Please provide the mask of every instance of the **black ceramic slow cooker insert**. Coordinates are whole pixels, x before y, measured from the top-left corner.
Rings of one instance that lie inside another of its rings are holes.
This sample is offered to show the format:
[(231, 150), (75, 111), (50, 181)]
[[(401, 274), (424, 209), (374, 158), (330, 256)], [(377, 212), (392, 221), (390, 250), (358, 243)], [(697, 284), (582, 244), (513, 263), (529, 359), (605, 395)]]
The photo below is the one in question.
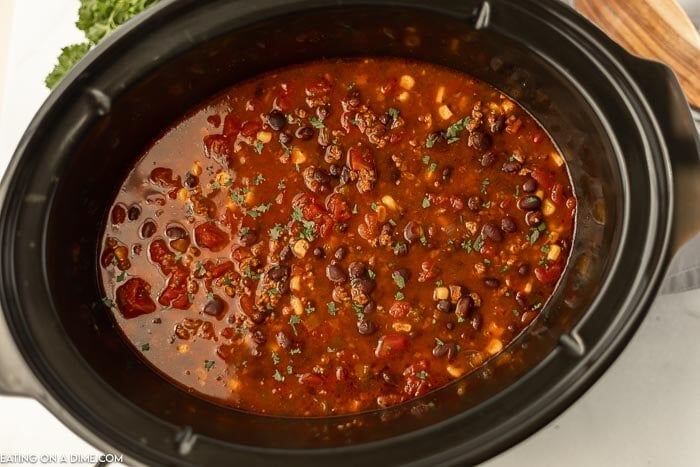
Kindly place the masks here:
[[(0, 219), (0, 390), (36, 398), (79, 435), (102, 450), (122, 452), (132, 464), (348, 465), (381, 464), (447, 465), (479, 462), (522, 440), (564, 410), (602, 374), (630, 339), (653, 299), (672, 251), (698, 223), (697, 203), (685, 196), (699, 169), (698, 142), (685, 98), (673, 74), (664, 66), (630, 56), (572, 10), (552, 0), (373, 0), (324, 1), (320, 0), (165, 0), (106, 39), (78, 65), (50, 96), (25, 133), (2, 183)], [(177, 388), (150, 369), (122, 341), (101, 298), (97, 271), (98, 232), (116, 190), (146, 145), (193, 106), (238, 81), (272, 69), (316, 59), (354, 56), (393, 56), (424, 60), (470, 73), (514, 97), (544, 125), (559, 146), (569, 166), (578, 196), (577, 233), (569, 266), (556, 293), (538, 319), (503, 355), (469, 376), (419, 400), (381, 411), (328, 418), (282, 418), (257, 415), (217, 406)], [(403, 41), (409, 30), (421, 40)], [(456, 52), (448, 46), (453, 39), (460, 41)]]

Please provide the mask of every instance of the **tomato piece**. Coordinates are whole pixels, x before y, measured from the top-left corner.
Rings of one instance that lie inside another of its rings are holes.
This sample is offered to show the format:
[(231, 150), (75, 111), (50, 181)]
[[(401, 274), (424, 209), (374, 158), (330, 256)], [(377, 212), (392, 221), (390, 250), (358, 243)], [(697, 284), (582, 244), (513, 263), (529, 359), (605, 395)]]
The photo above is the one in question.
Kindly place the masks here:
[(351, 211), (349, 205), (345, 199), (341, 195), (337, 194), (333, 194), (328, 197), (326, 203), (326, 207), (331, 216), (334, 221), (339, 222), (344, 222), (348, 220), (352, 217)]
[(225, 116), (224, 123), (222, 130), (222, 134), (230, 139), (234, 139), (241, 130), (241, 124), (231, 112)]
[(120, 224), (124, 222), (126, 218), (126, 211), (123, 206), (119, 205), (115, 205), (112, 211), (111, 219), (112, 217), (112, 223), (116, 225)]
[(554, 175), (550, 172), (541, 168), (537, 167), (532, 171), (531, 176), (537, 181), (539, 185), (546, 189), (550, 188), (554, 181)]
[(227, 159), (231, 153), (230, 140), (224, 135), (207, 135), (203, 137), (203, 141), (205, 152), (205, 156), (209, 158), (220, 159)]
[(366, 170), (373, 170), (375, 167), (375, 160), (370, 150), (365, 146), (357, 145), (349, 148), (347, 152), (347, 164), (353, 171)]
[(299, 383), (305, 386), (314, 387), (319, 387), (323, 386), (324, 382), (324, 378), (316, 373), (306, 373), (299, 375), (298, 380)]
[(149, 247), (149, 252), (150, 258), (154, 263), (161, 264), (164, 258), (172, 254), (164, 240), (159, 239), (152, 242)]
[(173, 177), (173, 171), (169, 168), (157, 167), (151, 171), (150, 176), (150, 180), (154, 183), (161, 187), (166, 188), (173, 190), (179, 189), (182, 185), (180, 176)]
[(378, 342), (377, 346), (375, 350), (375, 355), (380, 358), (391, 358), (401, 353), (409, 347), (409, 337), (403, 333), (391, 333), (381, 337)]
[(160, 295), (158, 300), (161, 305), (166, 306), (171, 306), (178, 309), (187, 309), (191, 305), (187, 291), (187, 279), (189, 271), (183, 265), (179, 265), (174, 267), (165, 289)]
[(116, 303), (119, 310), (126, 319), (130, 319), (142, 315), (151, 313), (156, 310), (156, 306), (150, 295), (150, 285), (141, 278), (135, 277), (128, 280), (116, 290)]
[(206, 248), (214, 252), (220, 251), (229, 243), (229, 238), (227, 234), (216, 226), (213, 222), (206, 222), (199, 225), (194, 229), (195, 239), (197, 243), (200, 247)]
[(258, 131), (262, 130), (262, 126), (261, 122), (255, 121), (245, 121), (241, 127), (240, 134), (246, 137), (252, 137), (256, 135)]
[(205, 268), (210, 271), (214, 279), (218, 278), (222, 276), (233, 269), (234, 265), (232, 261), (226, 261), (214, 266), (211, 262), (206, 264)]
[(546, 268), (540, 267), (535, 267), (534, 272), (536, 277), (541, 283), (546, 284), (550, 284), (557, 281), (560, 276), (562, 272), (562, 266), (559, 264), (553, 264)]
[(407, 316), (411, 308), (409, 303), (405, 301), (395, 301), (392, 305), (389, 310), (390, 315), (395, 318), (403, 318)]
[(566, 196), (564, 191), (564, 187), (558, 183), (552, 187), (550, 197), (552, 201), (556, 204), (561, 206), (566, 200)]

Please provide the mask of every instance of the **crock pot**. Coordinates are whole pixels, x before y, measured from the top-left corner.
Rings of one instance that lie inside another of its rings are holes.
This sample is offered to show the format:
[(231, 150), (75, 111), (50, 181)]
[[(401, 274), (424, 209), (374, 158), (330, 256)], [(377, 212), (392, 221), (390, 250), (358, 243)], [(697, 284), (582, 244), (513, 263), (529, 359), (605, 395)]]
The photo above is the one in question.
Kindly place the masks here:
[[(698, 226), (699, 144), (687, 103), (672, 72), (664, 66), (630, 56), (571, 9), (552, 0), (337, 0), (164, 0), (108, 37), (64, 79), (40, 110), (23, 136), (2, 183), (0, 194), (0, 392), (35, 397), (75, 432), (103, 451), (124, 453), (129, 464), (188, 465), (235, 463), (243, 465), (342, 465), (376, 464), (447, 465), (479, 462), (522, 440), (559, 414), (594, 383), (621, 351), (642, 320), (655, 295), (671, 254)], [(96, 260), (100, 225), (122, 180), (148, 143), (191, 107), (236, 82), (270, 69), (321, 58), (367, 56), (407, 57), (440, 64), (475, 75), (515, 98), (546, 127), (566, 158), (578, 194), (577, 233), (569, 265), (555, 295), (532, 326), (497, 357), (472, 374), (419, 400), (381, 411), (327, 418), (286, 418), (263, 416), (218, 406), (175, 387), (144, 364), (121, 338), (100, 295)]]

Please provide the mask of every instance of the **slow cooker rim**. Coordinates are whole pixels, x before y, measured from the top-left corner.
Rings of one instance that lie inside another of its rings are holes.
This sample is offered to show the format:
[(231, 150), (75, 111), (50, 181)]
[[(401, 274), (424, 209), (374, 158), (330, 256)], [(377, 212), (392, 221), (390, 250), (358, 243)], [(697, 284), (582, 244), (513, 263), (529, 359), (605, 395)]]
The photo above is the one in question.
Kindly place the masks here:
[[(108, 50), (111, 45), (122, 37), (130, 33), (154, 17), (161, 12), (174, 14), (174, 11), (167, 11), (169, 7), (177, 2), (170, 2), (164, 2), (151, 12), (143, 17), (126, 26), (124, 30), (109, 38), (106, 43), (85, 62), (67, 79), (61, 84), (56, 92), (50, 96), (46, 103), (39, 112), (30, 126), (22, 140), (12, 160), (11, 167), (6, 174), (2, 184), (3, 190), (3, 217), (7, 217), (6, 203), (7, 203), (6, 195), (12, 191), (18, 190), (17, 182), (12, 175), (17, 169), (17, 166), (21, 163), (20, 158), (29, 140), (36, 137), (33, 133), (36, 129), (36, 124), (50, 113), (60, 100), (66, 97), (69, 93), (73, 84), (78, 81), (78, 77), (99, 55)], [(628, 327), (621, 338), (619, 335), (615, 342), (608, 345), (608, 353), (603, 364), (598, 361), (598, 366), (594, 376), (589, 373), (585, 379), (586, 383), (580, 386), (577, 391), (570, 390), (568, 395), (560, 397), (555, 409), (550, 409), (551, 415), (546, 417), (538, 424), (536, 428), (529, 427), (520, 429), (521, 434), (515, 435), (511, 435), (518, 438), (507, 444), (511, 445), (518, 441), (536, 429), (542, 426), (549, 421), (561, 411), (559, 407), (569, 405), (571, 400), (577, 397), (587, 389), (612, 362), (622, 349), (621, 345), (619, 341), (627, 341), (631, 336), (631, 331)], [(638, 303), (637, 309), (643, 309), (647, 307), (654, 294), (660, 280), (660, 271), (665, 270), (666, 261), (668, 260), (665, 247), (660, 256), (665, 258), (665, 261), (658, 262), (656, 270), (651, 282), (653, 286), (648, 288), (642, 299)], [(436, 427), (432, 426), (424, 429), (401, 436), (415, 436), (422, 435), (424, 430), (434, 429)], [(637, 311), (636, 321), (630, 325), (635, 328), (641, 323), (641, 317), (645, 314)], [(670, 229), (670, 225), (672, 214), (672, 206), (669, 206), (666, 230)], [(190, 8), (184, 4), (191, 5), (197, 2), (194, 0), (188, 1), (178, 2), (184, 8)], [(670, 174), (670, 164), (666, 155), (666, 163), (667, 175), (669, 182), (671, 181)], [(12, 228), (8, 231), (6, 227), (3, 231), (3, 237), (9, 238), (7, 234), (12, 232)], [(259, 448), (266, 452), (274, 451), (274, 449), (266, 448)], [(32, 360), (25, 353), (25, 359), (31, 364)], [(10, 274), (10, 280), (15, 281), (15, 274)], [(610, 348), (616, 348), (612, 355), (609, 351)], [(15, 327), (13, 330), (14, 336), (19, 329)], [(3, 296), (3, 305), (6, 305), (6, 297)], [(53, 394), (54, 402), (60, 399)], [(16, 291), (16, 284), (12, 284), (12, 289)], [(382, 444), (386, 441), (383, 440), (375, 442)], [(52, 411), (57, 412), (57, 407), (53, 407)], [(623, 60), (627, 59), (629, 61), (628, 57), (622, 56)], [(31, 369), (36, 373), (37, 367)], [(665, 246), (667, 243), (667, 237), (664, 241)], [(668, 202), (672, 202), (672, 197), (670, 197)], [(281, 452), (287, 452), (290, 450), (281, 450)], [(41, 382), (46, 386), (47, 381)], [(7, 226), (14, 225), (7, 222)], [(16, 219), (16, 217), (10, 217), (10, 219)], [(351, 450), (357, 448), (351, 446)], [(94, 443), (94, 438), (90, 440)], [(362, 1), (357, 3), (364, 4)], [(293, 450), (297, 452), (301, 450)], [(590, 25), (587, 25), (590, 30)], [(11, 322), (14, 320), (7, 320)]]

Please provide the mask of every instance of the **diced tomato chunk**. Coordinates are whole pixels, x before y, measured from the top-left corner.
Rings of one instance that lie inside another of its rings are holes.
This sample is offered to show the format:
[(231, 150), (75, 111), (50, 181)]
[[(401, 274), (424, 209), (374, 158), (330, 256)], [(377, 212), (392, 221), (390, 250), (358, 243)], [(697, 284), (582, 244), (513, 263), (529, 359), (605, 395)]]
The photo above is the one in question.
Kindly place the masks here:
[(203, 139), (206, 157), (217, 159), (225, 159), (229, 157), (231, 153), (230, 142), (226, 136), (222, 135), (206, 135)]
[(541, 283), (546, 284), (550, 284), (558, 280), (562, 271), (562, 267), (559, 263), (548, 266), (547, 268), (541, 267), (535, 267), (534, 272), (536, 277)]
[(212, 222), (206, 222), (199, 225), (194, 229), (195, 239), (199, 246), (215, 252), (222, 250), (227, 245), (229, 241), (228, 235), (220, 229)]
[(380, 338), (375, 351), (375, 355), (380, 358), (390, 358), (397, 355), (409, 347), (409, 338), (407, 334), (401, 333), (390, 333)]
[(370, 149), (365, 146), (357, 145), (349, 148), (347, 152), (347, 164), (351, 170), (356, 171), (364, 169), (367, 170), (373, 170), (375, 167), (375, 161)]
[(179, 263), (176, 267), (172, 268), (172, 274), (169, 279), (165, 289), (160, 295), (158, 300), (161, 305), (166, 306), (171, 306), (178, 309), (189, 309), (190, 303), (187, 291), (187, 284), (188, 270)]
[(240, 133), (246, 137), (251, 137), (256, 136), (257, 132), (261, 130), (262, 126), (261, 122), (255, 121), (245, 121), (242, 126)]
[(116, 290), (116, 303), (119, 310), (125, 318), (129, 319), (142, 315), (151, 313), (156, 310), (156, 306), (150, 295), (150, 286), (147, 282), (140, 278), (135, 277), (128, 280)]
[(341, 195), (337, 194), (333, 194), (328, 197), (326, 202), (326, 206), (328, 211), (333, 219), (337, 222), (344, 222), (350, 219), (352, 216), (350, 208), (346, 200)]
[(389, 310), (390, 315), (395, 318), (403, 318), (407, 316), (411, 308), (409, 303), (405, 301), (395, 301), (392, 305)]
[(224, 125), (222, 131), (223, 135), (231, 139), (235, 138), (241, 129), (241, 124), (231, 112), (224, 118)]

